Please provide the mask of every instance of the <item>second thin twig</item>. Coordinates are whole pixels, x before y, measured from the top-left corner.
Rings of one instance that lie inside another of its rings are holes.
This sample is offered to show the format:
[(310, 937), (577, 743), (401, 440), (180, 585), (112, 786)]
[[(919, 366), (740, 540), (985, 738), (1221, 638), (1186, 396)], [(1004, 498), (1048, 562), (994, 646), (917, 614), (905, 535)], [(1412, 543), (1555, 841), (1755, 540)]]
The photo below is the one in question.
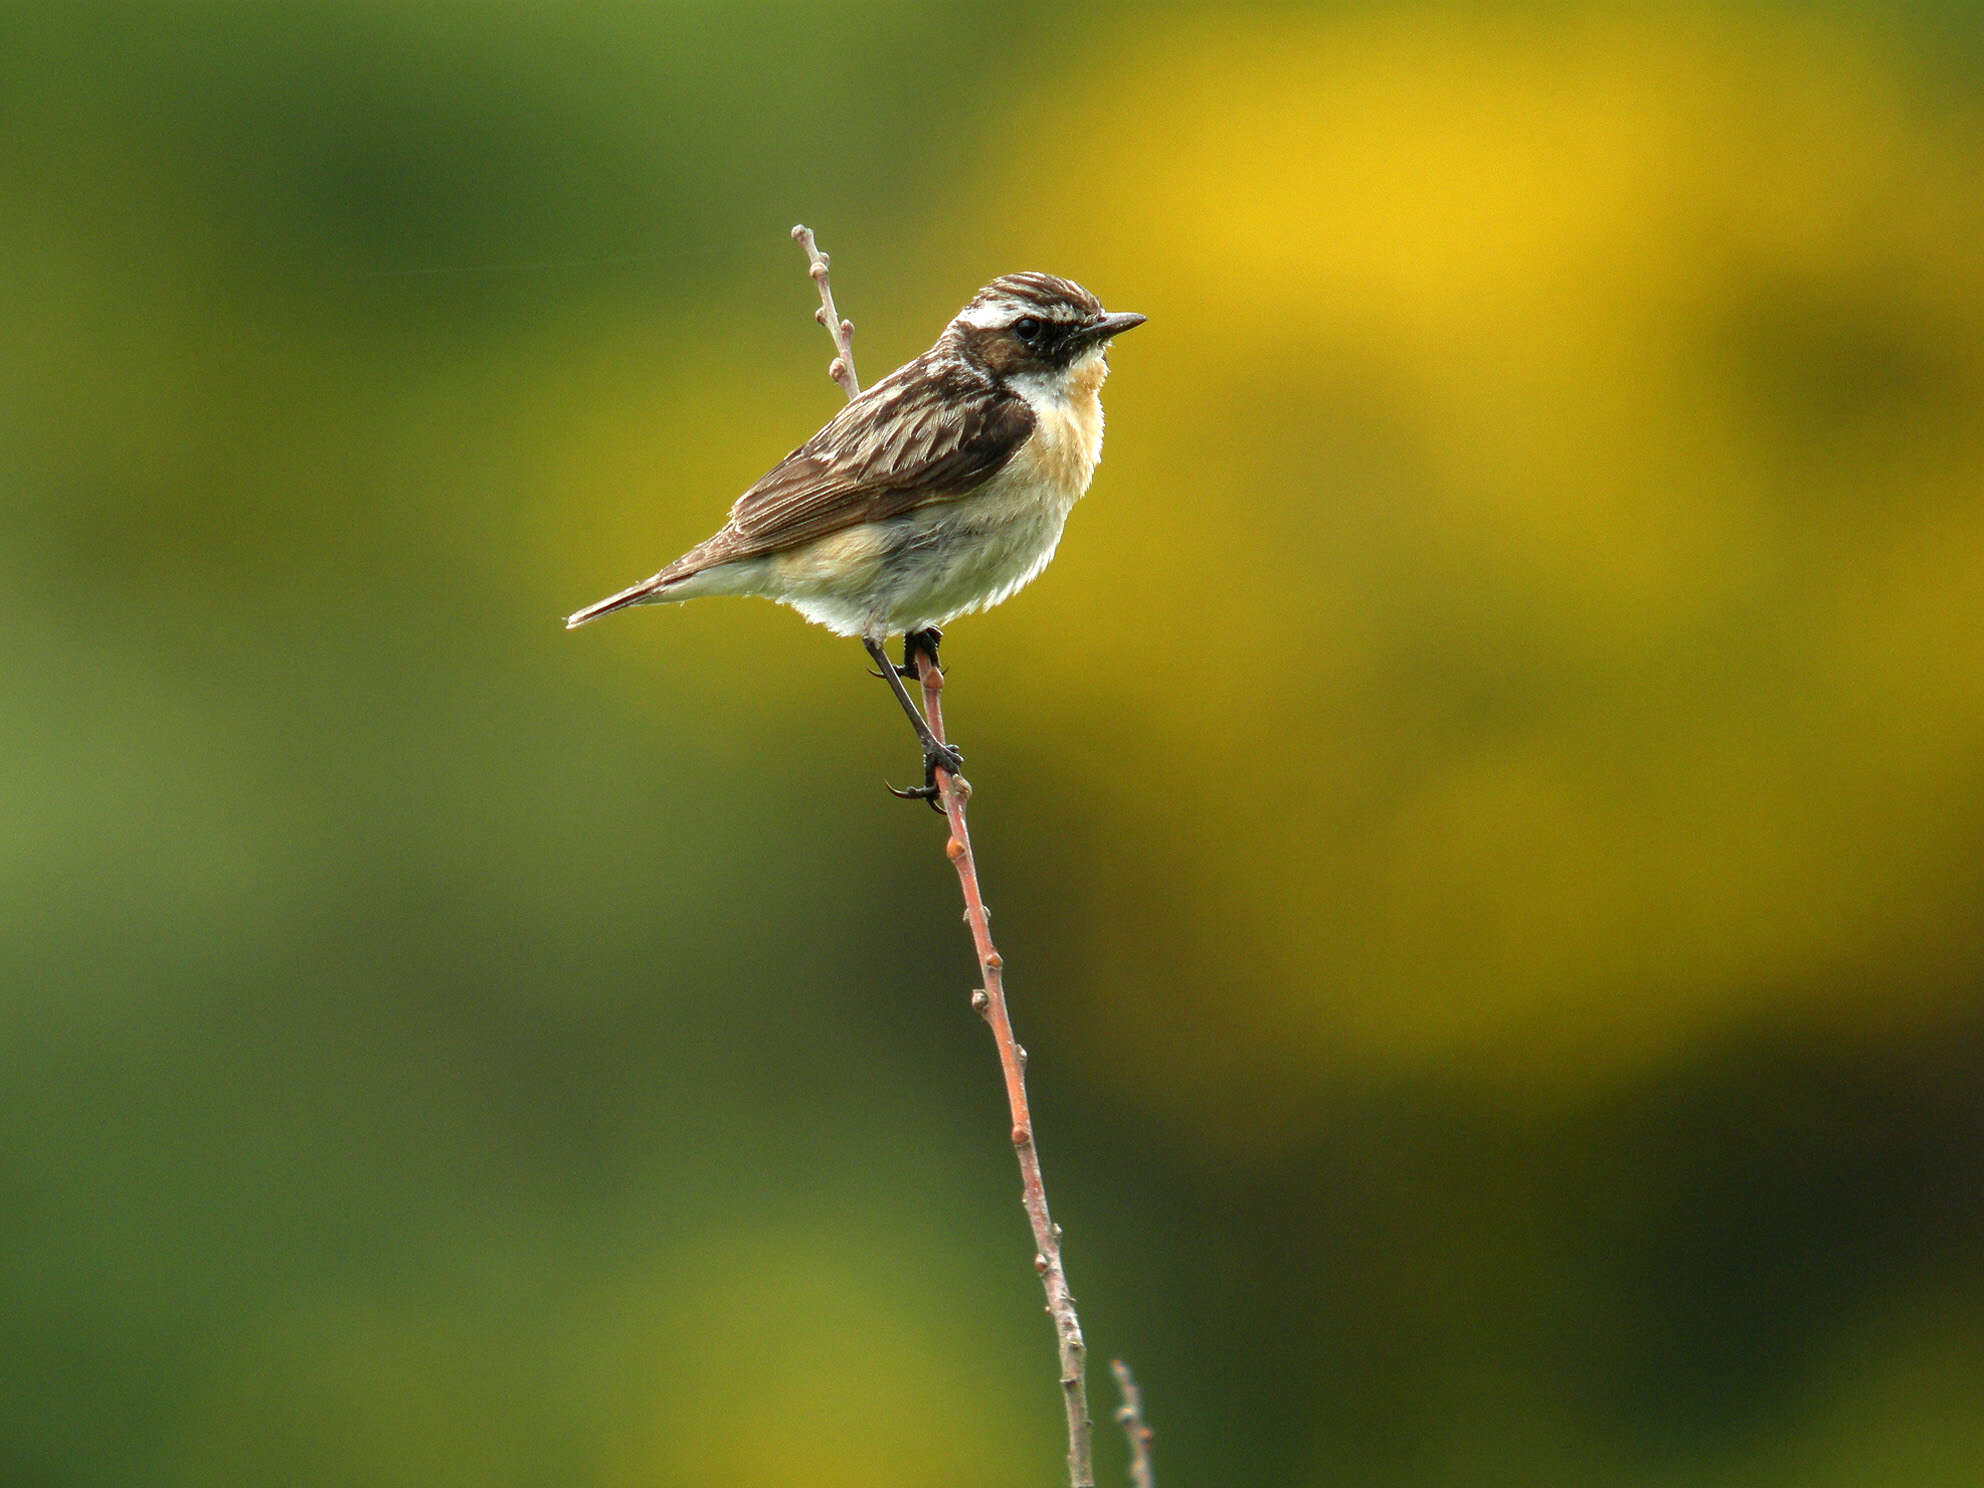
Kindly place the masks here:
[(1153, 1434), (1143, 1415), (1142, 1393), (1127, 1365), (1118, 1358), (1111, 1365), (1122, 1401), (1115, 1417), (1123, 1429), (1130, 1454), (1130, 1480), (1133, 1488), (1154, 1488), (1151, 1446)]

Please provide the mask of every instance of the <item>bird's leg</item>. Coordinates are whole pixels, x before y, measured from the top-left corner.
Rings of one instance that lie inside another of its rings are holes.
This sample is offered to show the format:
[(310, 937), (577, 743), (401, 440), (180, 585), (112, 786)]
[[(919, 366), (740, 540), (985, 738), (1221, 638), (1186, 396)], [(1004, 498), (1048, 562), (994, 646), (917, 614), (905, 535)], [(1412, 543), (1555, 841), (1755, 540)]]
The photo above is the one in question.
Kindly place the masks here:
[(894, 794), (909, 799), (924, 799), (936, 807), (940, 792), (934, 775), (939, 767), (954, 776), (961, 773), (964, 758), (957, 750), (938, 740), (911, 698), (897, 670), (888, 660), (886, 652), (879, 641), (864, 637), (863, 644), (879, 669), (879, 674), (887, 681), (916, 734), (923, 751), (925, 783), (922, 787), (905, 789), (890, 788)]
[(899, 675), (911, 680), (917, 680), (921, 677), (917, 667), (916, 657), (919, 650), (928, 654), (934, 667), (940, 667), (938, 648), (942, 638), (942, 632), (934, 626), (923, 630), (906, 633), (904, 637), (904, 660), (898, 671)]

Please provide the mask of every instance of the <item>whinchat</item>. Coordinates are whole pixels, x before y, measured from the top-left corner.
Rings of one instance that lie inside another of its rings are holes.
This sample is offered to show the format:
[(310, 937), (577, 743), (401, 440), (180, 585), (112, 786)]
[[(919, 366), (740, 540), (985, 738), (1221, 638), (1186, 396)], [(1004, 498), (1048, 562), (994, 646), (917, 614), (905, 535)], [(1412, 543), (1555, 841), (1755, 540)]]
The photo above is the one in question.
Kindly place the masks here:
[[(979, 290), (927, 351), (867, 389), (735, 501), (723, 529), (644, 581), (570, 615), (568, 629), (622, 608), (723, 594), (772, 598), (836, 633), (860, 637), (915, 726), (924, 754), (925, 786), (898, 794), (934, 798), (936, 768), (957, 773), (962, 756), (936, 740), (902, 685), (921, 648), (935, 661), (940, 625), (1004, 600), (1038, 575), (1056, 551), (1069, 512), (1089, 486), (1103, 446), (1102, 390), (1111, 338), (1144, 322), (1142, 314), (1105, 312), (1094, 295), (1065, 278), (1032, 272), (1004, 275)], [(903, 668), (890, 665), (882, 645), (893, 634), (905, 635)]]

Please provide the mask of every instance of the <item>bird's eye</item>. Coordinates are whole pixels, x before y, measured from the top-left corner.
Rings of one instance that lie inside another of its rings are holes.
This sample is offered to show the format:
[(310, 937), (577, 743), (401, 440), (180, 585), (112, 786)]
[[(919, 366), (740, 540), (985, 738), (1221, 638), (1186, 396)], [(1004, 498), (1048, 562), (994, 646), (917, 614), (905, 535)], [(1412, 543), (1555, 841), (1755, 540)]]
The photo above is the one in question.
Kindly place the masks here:
[(1031, 344), (1039, 338), (1043, 330), (1043, 322), (1037, 318), (1029, 316), (1020, 318), (1013, 323), (1011, 328), (1013, 332), (1022, 342)]

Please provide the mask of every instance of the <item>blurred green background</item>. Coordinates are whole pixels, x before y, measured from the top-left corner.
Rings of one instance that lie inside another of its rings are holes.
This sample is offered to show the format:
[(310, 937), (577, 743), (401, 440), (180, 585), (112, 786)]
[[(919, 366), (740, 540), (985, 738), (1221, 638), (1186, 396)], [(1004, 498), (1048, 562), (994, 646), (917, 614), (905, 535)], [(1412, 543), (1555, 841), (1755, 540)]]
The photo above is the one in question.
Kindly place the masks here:
[(939, 3), (171, 3), (0, 7), (0, 831), (0, 1476), (23, 1484), (998, 1485), (1056, 1481), (1060, 1415), (997, 1081), (936, 820), (882, 794), (916, 759), (858, 649), (768, 605), (718, 600), (563, 633), (563, 613), (655, 570), (837, 404), (791, 223), (818, 228), (870, 380), (922, 348), (982, 280), (1021, 267), (1062, 272), (1151, 321), (1116, 350), (1107, 458), (1052, 570), (1018, 600), (952, 628), (950, 715), (979, 791), (974, 823), (1034, 1081), (1044, 1160), (1097, 1363), (1125, 1353), (1144, 1379), (1166, 1484), (1973, 1485), (1984, 1443), (1984, 29), (1970, 5), (1228, 7)]

